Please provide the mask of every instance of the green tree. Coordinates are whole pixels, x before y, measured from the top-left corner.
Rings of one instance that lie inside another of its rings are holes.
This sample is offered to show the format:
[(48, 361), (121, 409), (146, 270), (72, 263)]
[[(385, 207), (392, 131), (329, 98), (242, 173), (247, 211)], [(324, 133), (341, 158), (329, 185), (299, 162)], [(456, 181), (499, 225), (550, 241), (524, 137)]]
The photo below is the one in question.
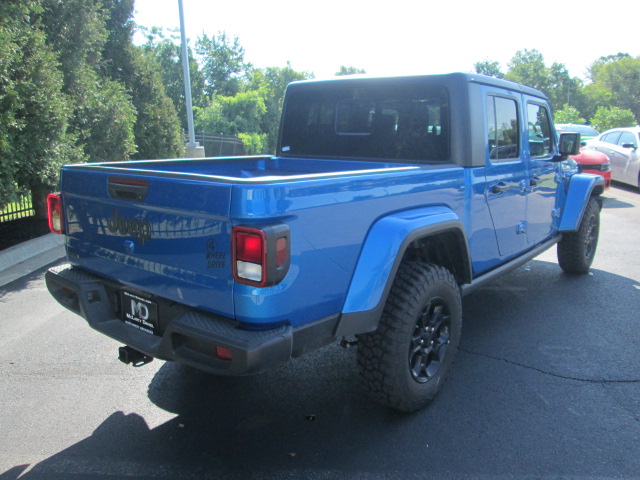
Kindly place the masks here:
[(163, 84), (159, 66), (152, 54), (145, 51), (144, 47), (137, 47), (132, 44), (133, 26), (131, 19), (133, 15), (133, 0), (102, 0), (108, 13), (107, 17), (110, 34), (103, 50), (108, 57), (104, 57), (104, 67), (108, 75), (125, 86), (136, 113), (135, 123), (133, 129), (137, 151), (133, 157), (137, 159), (162, 158), (174, 158), (184, 155), (184, 143), (181, 135), (179, 119), (173, 103), (167, 95)]
[(63, 92), (63, 76), (57, 67), (56, 55), (46, 43), (46, 38), (40, 23), (42, 7), (39, 1), (4, 0), (0, 5), (0, 204), (5, 204), (25, 192), (31, 192), (37, 216), (46, 216), (45, 196), (57, 186), (59, 169), (61, 165), (79, 160), (79, 152), (74, 145), (74, 140), (67, 132), (67, 121), (70, 114), (69, 100)]
[(523, 51), (518, 51), (508, 63), (508, 71), (505, 76), (506, 79), (535, 88), (547, 93), (550, 88), (549, 69), (545, 66), (543, 55), (535, 49), (531, 50), (526, 49)]
[(90, 162), (100, 162), (129, 160), (136, 149), (133, 126), (136, 120), (136, 111), (122, 85), (117, 82), (107, 79), (93, 80), (97, 82), (87, 90), (75, 92), (74, 102), (78, 102), (75, 108), (75, 125), (79, 127), (77, 131), (83, 150)]
[(129, 57), (135, 25), (132, 19), (134, 6), (134, 0), (101, 0), (105, 10), (106, 16), (104, 25), (108, 33), (107, 37), (101, 52), (102, 63), (106, 72), (110, 77), (121, 80), (130, 76), (134, 73), (126, 69), (131, 66)]
[(63, 91), (70, 96), (73, 108), (70, 124), (70, 131), (90, 162), (114, 160), (128, 160), (136, 150), (134, 136), (135, 110), (129, 95), (123, 86), (105, 72), (105, 68), (114, 67), (108, 62), (104, 62), (103, 52), (112, 37), (106, 27), (112, 13), (105, 8), (102, 0), (42, 0), (44, 11), (41, 17), (48, 44), (57, 52), (64, 81)]
[(184, 156), (184, 141), (181, 134), (179, 118), (172, 101), (166, 94), (158, 66), (152, 55), (146, 53), (139, 48), (135, 48), (131, 51), (132, 56), (131, 60), (134, 68), (134, 73), (127, 83), (133, 95), (133, 103), (137, 110), (137, 118), (134, 129), (138, 151), (134, 158), (140, 159), (163, 158), (175, 158)]
[(244, 61), (245, 52), (237, 36), (230, 40), (225, 32), (220, 32), (216, 35), (208, 36), (204, 34), (197, 39), (195, 51), (204, 75), (206, 92), (208, 96), (215, 94), (231, 97), (240, 92), (242, 85), (242, 79), (252, 68), (251, 64)]
[(618, 54), (618, 59), (601, 63), (596, 67), (592, 67), (591, 71), (594, 76), (594, 84), (600, 87), (602, 90), (610, 92), (611, 96), (611, 105), (624, 109), (629, 110), (634, 114), (636, 121), (640, 121), (640, 57), (634, 58), (620, 54)]
[(623, 127), (629, 127), (635, 125), (636, 121), (634, 114), (629, 110), (622, 109), (615, 107), (599, 107), (594, 115), (591, 119), (591, 125), (597, 130), (601, 132), (612, 128)]
[[(177, 42), (181, 41), (179, 35), (167, 37), (161, 29), (153, 29), (147, 32), (147, 41), (143, 47), (145, 51), (152, 54), (158, 63), (167, 95), (171, 98), (180, 120), (182, 129), (187, 130), (186, 106), (181, 46)], [(207, 98), (205, 94), (205, 80), (191, 49), (188, 47), (188, 53), (193, 107), (204, 108), (207, 104)]]
[(575, 108), (565, 104), (563, 108), (554, 112), (554, 123), (564, 123), (585, 124), (586, 120), (580, 116), (580, 112)]
[(275, 152), (279, 128), (279, 123), (282, 110), (285, 92), (288, 84), (292, 82), (312, 78), (313, 74), (306, 72), (299, 72), (294, 70), (289, 63), (284, 67), (268, 67), (264, 69), (255, 69), (251, 71), (249, 84), (246, 89), (262, 91), (266, 110), (260, 121), (260, 132), (267, 135), (264, 146), (263, 152)]
[(102, 6), (102, 0), (40, 0), (44, 10), (41, 17), (48, 44), (57, 52), (64, 78), (64, 91), (73, 94), (79, 82), (87, 81), (86, 75), (82, 75), (80, 72), (92, 71), (97, 72), (102, 62), (102, 51), (109, 34), (105, 26), (108, 13)]
[(526, 50), (517, 52), (508, 64), (508, 71), (503, 78), (535, 88), (543, 92), (548, 98), (553, 110), (561, 109), (564, 104), (575, 105), (584, 105), (585, 101), (582, 91), (582, 82), (577, 78), (571, 78), (564, 64), (554, 62), (549, 68), (545, 64), (543, 56), (538, 50)]
[(197, 127), (209, 132), (230, 135), (261, 133), (260, 125), (261, 117), (265, 114), (264, 91), (250, 90), (252, 91), (241, 92), (234, 96), (229, 97), (220, 95), (215, 96), (210, 105), (203, 109), (196, 109), (195, 122)]
[(591, 83), (584, 86), (581, 92), (585, 99), (584, 105), (580, 110), (585, 117), (586, 118), (592, 118), (599, 107), (609, 107), (613, 105), (613, 94), (607, 87), (600, 83)]
[(575, 106), (583, 103), (582, 82), (580, 79), (571, 77), (564, 64), (555, 62), (548, 68), (549, 84), (546, 93), (553, 110), (561, 109), (566, 104)]
[(631, 58), (630, 54), (619, 52), (621, 53), (606, 56), (602, 56), (597, 60), (590, 65), (588, 69), (588, 76), (592, 82), (596, 82), (598, 72), (601, 67), (607, 64), (615, 62), (624, 58)]
[(504, 74), (501, 70), (500, 63), (496, 61), (485, 60), (474, 64), (475, 73), (489, 76), (501, 79), (504, 78)]
[(358, 74), (364, 74), (367, 72), (363, 69), (359, 69), (355, 67), (351, 66), (347, 67), (343, 65), (341, 65), (339, 71), (334, 74), (337, 76), (342, 76)]

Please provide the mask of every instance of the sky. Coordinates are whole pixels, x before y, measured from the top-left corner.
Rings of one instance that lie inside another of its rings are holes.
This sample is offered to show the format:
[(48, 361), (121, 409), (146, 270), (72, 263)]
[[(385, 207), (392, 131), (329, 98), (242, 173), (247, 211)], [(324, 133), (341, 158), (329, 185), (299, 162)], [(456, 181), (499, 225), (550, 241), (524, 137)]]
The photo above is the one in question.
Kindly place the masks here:
[[(640, 43), (635, 26), (640, 9), (637, 0), (617, 0), (609, 10), (601, 8), (604, 2), (556, 0), (523, 1), (519, 0), (394, 0), (382, 2), (353, 0), (324, 0), (320, 2), (281, 0), (229, 0), (222, 2), (207, 0), (183, 0), (186, 36), (192, 48), (198, 36), (205, 34), (210, 37), (224, 31), (229, 37), (237, 36), (245, 52), (245, 60), (257, 67), (285, 67), (289, 61), (293, 70), (313, 73), (318, 78), (333, 76), (342, 65), (356, 67), (374, 75), (427, 74), (473, 71), (476, 61), (498, 61), (505, 73), (509, 61), (519, 50), (536, 49), (542, 54), (548, 67), (554, 62), (563, 63), (572, 77), (586, 78), (587, 67), (600, 57), (625, 52), (635, 57), (640, 56)], [(178, 0), (135, 0), (135, 23), (146, 27), (159, 26), (167, 29), (180, 27)]]

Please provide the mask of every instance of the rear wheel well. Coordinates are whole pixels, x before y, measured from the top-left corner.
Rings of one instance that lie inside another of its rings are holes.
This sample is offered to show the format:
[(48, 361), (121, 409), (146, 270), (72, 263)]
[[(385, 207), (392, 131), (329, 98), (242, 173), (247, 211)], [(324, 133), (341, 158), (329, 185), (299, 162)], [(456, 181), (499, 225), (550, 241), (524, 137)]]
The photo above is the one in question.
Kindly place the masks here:
[(596, 185), (593, 190), (591, 194), (591, 196), (597, 197), (603, 194), (604, 192), (604, 186), (603, 184), (601, 185)]
[(449, 230), (414, 239), (407, 247), (402, 258), (402, 262), (410, 262), (419, 261), (441, 266), (449, 270), (454, 276), (458, 283), (470, 283), (472, 279), (466, 242), (462, 233), (457, 230)]

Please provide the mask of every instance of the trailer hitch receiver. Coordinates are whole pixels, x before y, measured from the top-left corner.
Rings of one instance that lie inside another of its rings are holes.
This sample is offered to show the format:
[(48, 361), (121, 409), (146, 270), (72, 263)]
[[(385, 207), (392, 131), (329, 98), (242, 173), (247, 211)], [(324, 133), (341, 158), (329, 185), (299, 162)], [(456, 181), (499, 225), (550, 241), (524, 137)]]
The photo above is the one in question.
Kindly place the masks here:
[(135, 367), (139, 367), (151, 362), (154, 358), (152, 357), (132, 348), (128, 346), (119, 347), (119, 360), (126, 364), (131, 364)]

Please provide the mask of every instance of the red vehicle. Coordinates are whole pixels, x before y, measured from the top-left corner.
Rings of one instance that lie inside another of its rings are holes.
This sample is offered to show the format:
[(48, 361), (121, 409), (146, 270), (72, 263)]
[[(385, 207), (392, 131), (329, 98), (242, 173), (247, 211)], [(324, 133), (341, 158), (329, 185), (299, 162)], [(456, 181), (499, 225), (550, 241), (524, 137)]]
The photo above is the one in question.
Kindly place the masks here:
[(611, 166), (609, 157), (603, 153), (586, 147), (582, 147), (579, 154), (570, 156), (573, 159), (581, 166), (583, 172), (601, 175), (604, 179), (605, 183), (605, 189), (609, 189), (611, 182)]

